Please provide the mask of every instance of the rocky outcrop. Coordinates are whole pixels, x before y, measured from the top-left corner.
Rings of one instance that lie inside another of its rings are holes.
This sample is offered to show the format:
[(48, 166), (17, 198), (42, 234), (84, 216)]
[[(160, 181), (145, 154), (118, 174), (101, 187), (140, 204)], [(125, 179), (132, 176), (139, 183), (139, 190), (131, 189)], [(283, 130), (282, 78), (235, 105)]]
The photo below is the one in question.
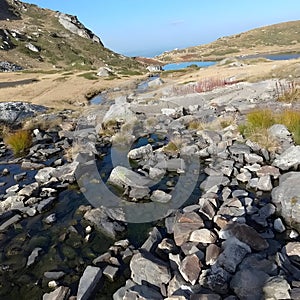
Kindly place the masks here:
[(22, 122), (26, 119), (34, 116), (47, 110), (46, 107), (23, 102), (3, 102), (1, 103), (0, 104), (0, 123), (17, 125), (18, 123)]
[(84, 38), (90, 39), (95, 42), (103, 46), (103, 45), (99, 37), (95, 35), (92, 31), (86, 28), (77, 18), (78, 17), (59, 12), (57, 15), (59, 21), (66, 29), (75, 34)]

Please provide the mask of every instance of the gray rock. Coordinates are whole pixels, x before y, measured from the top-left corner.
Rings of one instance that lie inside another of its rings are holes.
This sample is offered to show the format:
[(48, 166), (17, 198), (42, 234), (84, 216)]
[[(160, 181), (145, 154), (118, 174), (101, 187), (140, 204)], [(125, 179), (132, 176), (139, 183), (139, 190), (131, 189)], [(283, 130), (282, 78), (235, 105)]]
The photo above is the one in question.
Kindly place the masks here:
[(121, 231), (121, 230), (125, 229), (122, 227), (116, 222), (111, 219), (103, 208), (96, 208), (88, 211), (84, 214), (84, 218), (93, 224), (101, 231), (106, 235), (114, 239), (116, 237), (117, 231)]
[(132, 280), (128, 279), (130, 280), (127, 280), (125, 286), (122, 287), (117, 290), (113, 295), (113, 300), (123, 300), (124, 297), (127, 290), (136, 285), (135, 284)]
[(56, 199), (55, 197), (50, 197), (38, 203), (37, 208), (36, 208), (39, 213), (41, 213), (45, 211), (50, 209), (51, 208), (53, 204)]
[(43, 296), (43, 300), (65, 300), (69, 299), (70, 291), (70, 289), (68, 287), (60, 286), (52, 292), (44, 294)]
[(95, 289), (96, 285), (99, 283), (102, 276), (102, 272), (100, 268), (91, 266), (87, 266), (81, 278), (80, 279), (77, 294), (77, 300), (88, 300), (91, 295)]
[(1, 224), (0, 227), (0, 232), (5, 230), (6, 229), (10, 226), (18, 222), (21, 218), (22, 217), (18, 214), (17, 214), (13, 216), (6, 221)]
[(40, 183), (45, 183), (49, 182), (52, 176), (52, 174), (55, 170), (55, 168), (50, 167), (46, 167), (44, 168), (39, 170), (37, 174), (35, 176), (35, 180)]
[(262, 166), (262, 167), (256, 170), (255, 171), (258, 177), (261, 177), (269, 175), (273, 177), (275, 179), (279, 178), (280, 174), (280, 173), (279, 169), (273, 166), (265, 165), (267, 166)]
[(65, 28), (71, 32), (81, 37), (92, 40), (92, 41), (97, 43), (103, 46), (103, 45), (99, 37), (94, 34), (93, 32), (88, 29), (80, 22), (79, 21), (76, 16), (74, 16), (58, 12), (57, 15), (59, 23)]
[(272, 138), (276, 140), (280, 145), (281, 151), (284, 150), (288, 149), (292, 144), (293, 146), (293, 140), (292, 135), (286, 127), (285, 125), (279, 124), (273, 124), (268, 130), (268, 132)]
[(286, 280), (283, 277), (277, 276), (268, 279), (263, 288), (264, 295), (265, 299), (292, 299), (289, 294), (290, 286)]
[(259, 209), (258, 213), (251, 216), (252, 219), (257, 223), (265, 227), (268, 226), (267, 218), (268, 218), (273, 215), (276, 211), (276, 207), (271, 203), (269, 203), (265, 205), (260, 209)]
[(154, 227), (149, 234), (149, 236), (142, 246), (141, 245), (141, 249), (144, 249), (145, 251), (152, 252), (156, 249), (158, 245), (162, 240), (162, 236), (157, 227)]
[(219, 266), (217, 265), (219, 264), (214, 264), (210, 269), (202, 271), (202, 272), (200, 276), (199, 282), (202, 286), (206, 287), (219, 294), (227, 294), (228, 292), (228, 284), (230, 281), (231, 275), (223, 268)]
[(251, 250), (249, 246), (241, 241), (234, 237), (232, 237), (228, 239), (222, 244), (223, 251), (219, 256), (217, 260), (217, 264), (222, 267), (227, 271), (231, 273), (234, 273), (237, 267), (242, 261), (246, 255), (247, 253), (251, 253)]
[(190, 235), (193, 231), (204, 227), (204, 223), (202, 219), (198, 214), (194, 212), (189, 212), (191, 213), (182, 213), (184, 214), (178, 213), (176, 217), (174, 225), (174, 239), (177, 246), (181, 246), (181, 245), (189, 240)]
[(138, 253), (133, 256), (130, 262), (131, 278), (137, 283), (141, 285), (145, 282), (147, 282), (156, 286), (159, 287), (163, 284), (167, 284), (171, 280), (171, 276), (170, 271), (167, 264), (161, 260), (155, 257), (149, 253), (145, 252), (146, 253)]
[(44, 277), (48, 279), (57, 280), (63, 277), (66, 274), (62, 271), (48, 271), (44, 273)]
[(154, 202), (165, 203), (169, 202), (172, 198), (172, 195), (168, 194), (161, 190), (155, 190), (154, 192), (153, 190), (152, 196), (151, 194), (150, 200)]
[(265, 272), (251, 269), (251, 270), (244, 269), (237, 272), (233, 277), (230, 283), (230, 287), (232, 288), (239, 299), (244, 300), (259, 300), (264, 299), (263, 294), (263, 288), (269, 277)]
[(260, 177), (258, 181), (257, 188), (258, 189), (262, 191), (271, 191), (273, 188), (270, 175), (266, 175), (261, 177)]
[(274, 226), (274, 228), (277, 232), (281, 233), (285, 231), (286, 230), (285, 226), (282, 221), (281, 218), (276, 218), (278, 219), (275, 219), (273, 224)]
[(118, 98), (115, 100), (115, 104), (111, 105), (108, 111), (105, 115), (103, 119), (103, 123), (105, 124), (109, 121), (113, 121), (122, 122), (126, 123), (135, 121), (137, 119), (134, 113), (131, 109), (131, 105), (130, 104), (126, 102), (126, 98), (122, 97), (122, 99)]
[(202, 264), (197, 255), (196, 254), (192, 254), (185, 257), (182, 261), (179, 267), (179, 270), (181, 274), (186, 281), (191, 283), (194, 286), (199, 277), (201, 271), (202, 265)]
[(221, 252), (221, 250), (218, 246), (214, 244), (210, 244), (206, 249), (205, 261), (207, 265), (211, 265), (215, 264), (215, 263)]
[(292, 146), (287, 149), (273, 161), (273, 166), (277, 167), (282, 170), (288, 170), (294, 167), (295, 171), (300, 164), (300, 146)]
[(153, 156), (153, 150), (151, 144), (146, 144), (148, 145), (144, 146), (130, 150), (127, 155), (129, 159), (136, 160), (141, 160), (146, 161), (152, 158)]
[(38, 182), (34, 182), (34, 183), (24, 186), (18, 193), (18, 195), (22, 196), (26, 196), (29, 197), (33, 196), (34, 193), (38, 190), (39, 184)]
[(30, 255), (27, 260), (27, 262), (26, 266), (28, 267), (35, 263), (36, 260), (39, 256), (39, 254), (42, 250), (43, 249), (38, 247), (34, 249)]
[(110, 77), (108, 76), (112, 75), (112, 70), (109, 68), (105, 67), (101, 67), (98, 69), (97, 76), (102, 77)]
[(14, 180), (17, 181), (17, 182), (22, 180), (26, 177), (27, 173), (25, 172), (21, 172), (23, 173), (15, 174), (14, 176)]
[(150, 186), (152, 181), (148, 178), (141, 175), (133, 171), (121, 166), (116, 166), (112, 171), (109, 177), (108, 182), (109, 183), (116, 186), (120, 188), (129, 187), (137, 189), (142, 191), (141, 195), (148, 194), (151, 190), (147, 187)]
[(200, 184), (200, 188), (205, 192), (210, 190), (211, 188), (215, 187), (219, 187), (220, 185), (225, 186), (229, 184), (230, 182), (230, 180), (225, 176), (209, 176)]
[(216, 234), (212, 231), (208, 229), (204, 228), (200, 229), (199, 229), (192, 232), (189, 239), (192, 242), (194, 242), (207, 244), (216, 243), (214, 242), (218, 239), (217, 238)]
[(41, 169), (45, 167), (45, 165), (40, 163), (34, 163), (26, 161), (23, 161), (21, 165), (21, 168), (24, 170), (37, 170)]
[(161, 294), (153, 288), (150, 287), (145, 285), (134, 285), (125, 291), (125, 293), (122, 299), (123, 300), (131, 300), (135, 299), (146, 300), (163, 300), (163, 298)]
[(36, 105), (24, 102), (3, 102), (1, 103), (0, 104), (0, 123), (2, 122), (6, 124), (13, 124), (15, 125), (19, 123), (24, 121), (26, 119), (34, 116), (47, 110), (45, 106)]
[(116, 277), (119, 270), (119, 268), (114, 266), (108, 265), (104, 268), (103, 273), (103, 275), (107, 277), (110, 281), (114, 281)]
[(255, 253), (257, 254), (248, 254), (244, 259), (239, 266), (239, 270), (251, 270), (262, 271), (266, 273), (271, 276), (277, 275), (278, 269), (274, 259), (270, 258), (271, 259), (266, 259), (263, 254)]
[(226, 239), (230, 237), (234, 236), (242, 242), (250, 246), (253, 250), (260, 251), (267, 249), (269, 245), (266, 240), (261, 237), (254, 228), (251, 227), (245, 224), (234, 223), (230, 223), (223, 229), (219, 232), (219, 237), (223, 239)]
[(300, 229), (300, 184), (299, 186), (300, 178), (300, 172), (288, 172), (288, 173), (281, 175), (279, 179), (279, 186), (275, 187), (272, 191), (271, 196), (272, 194), (272, 202), (274, 203), (287, 224), (291, 225), (296, 229)]
[(66, 164), (62, 166), (57, 167), (52, 173), (52, 177), (53, 176), (59, 179), (60, 181), (65, 182), (73, 183), (75, 180), (75, 173), (77, 168), (79, 164), (78, 162), (71, 162), (73, 163)]

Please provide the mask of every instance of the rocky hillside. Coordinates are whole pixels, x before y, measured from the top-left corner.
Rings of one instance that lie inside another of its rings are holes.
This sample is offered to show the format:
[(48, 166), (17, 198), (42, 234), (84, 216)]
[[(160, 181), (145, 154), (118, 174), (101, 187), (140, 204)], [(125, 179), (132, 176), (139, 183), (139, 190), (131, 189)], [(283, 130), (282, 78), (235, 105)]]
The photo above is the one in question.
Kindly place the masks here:
[(163, 61), (190, 61), (202, 59), (205, 60), (219, 60), (228, 57), (243, 55), (249, 55), (261, 53), (275, 53), (300, 52), (300, 21), (291, 21), (254, 29), (246, 32), (230, 36), (222, 37), (215, 41), (209, 44), (202, 45), (165, 52), (157, 57), (159, 59)]
[(141, 69), (140, 64), (134, 60), (115, 53), (104, 47), (100, 39), (91, 31), (84, 26), (76, 17), (47, 9), (42, 9), (35, 5), (28, 4), (17, 0), (0, 0), (0, 61), (7, 61), (25, 68), (48, 68), (79, 69), (84, 69), (97, 68), (103, 66), (108, 66), (117, 72), (126, 72)]

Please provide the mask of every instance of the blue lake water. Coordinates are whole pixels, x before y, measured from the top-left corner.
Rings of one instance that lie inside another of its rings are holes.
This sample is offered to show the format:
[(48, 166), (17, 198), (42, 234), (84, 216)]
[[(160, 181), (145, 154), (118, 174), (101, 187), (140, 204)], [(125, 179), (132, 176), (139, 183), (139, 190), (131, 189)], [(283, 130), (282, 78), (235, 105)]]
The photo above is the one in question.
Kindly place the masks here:
[(172, 70), (178, 70), (183, 69), (192, 65), (196, 65), (199, 67), (207, 67), (216, 64), (216, 62), (212, 61), (188, 61), (190, 62), (185, 62), (175, 63), (167, 64), (163, 66), (163, 70), (167, 71)]
[(256, 58), (261, 57), (272, 60), (287, 60), (300, 58), (300, 53), (288, 53), (286, 54), (263, 54), (251, 55), (243, 57), (244, 58)]

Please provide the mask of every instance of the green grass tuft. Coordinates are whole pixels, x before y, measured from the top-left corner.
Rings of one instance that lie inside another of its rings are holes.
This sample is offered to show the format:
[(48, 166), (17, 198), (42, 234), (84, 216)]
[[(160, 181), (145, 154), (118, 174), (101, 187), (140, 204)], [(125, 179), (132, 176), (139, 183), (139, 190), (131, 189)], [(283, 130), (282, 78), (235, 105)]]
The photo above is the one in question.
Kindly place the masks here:
[(4, 142), (13, 152), (15, 156), (21, 156), (25, 154), (27, 150), (31, 147), (32, 143), (32, 139), (31, 132), (27, 130), (18, 130), (18, 131), (7, 133), (4, 137)]

